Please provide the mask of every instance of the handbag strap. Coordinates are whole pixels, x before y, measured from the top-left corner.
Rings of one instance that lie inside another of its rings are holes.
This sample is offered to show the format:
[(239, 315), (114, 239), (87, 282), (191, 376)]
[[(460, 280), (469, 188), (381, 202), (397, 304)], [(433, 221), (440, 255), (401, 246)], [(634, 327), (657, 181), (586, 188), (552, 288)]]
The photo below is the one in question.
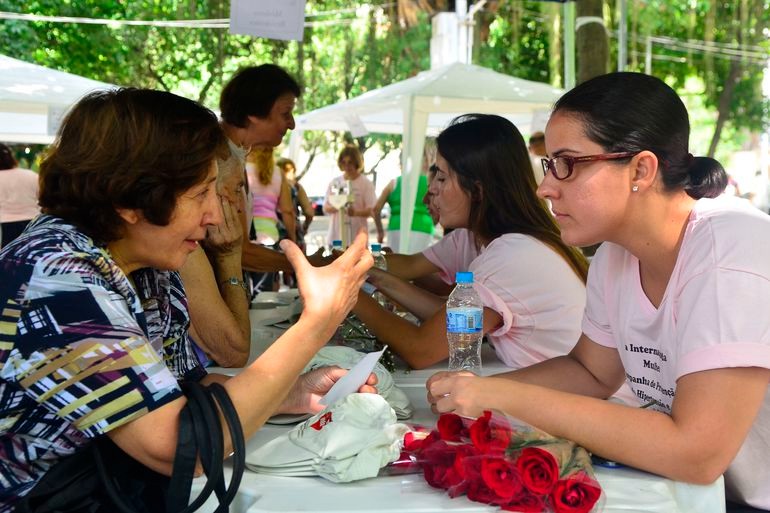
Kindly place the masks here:
[(233, 451), (232, 457), (233, 461), (233, 467), (231, 477), (224, 500), (220, 497), (220, 508), (227, 508), (234, 498), (238, 490), (246, 467), (245, 462), (246, 456), (245, 439), (239, 417), (235, 408), (225, 388), (220, 383), (212, 383), (209, 387), (209, 391), (217, 401), (228, 426), (232, 443)]
[[(172, 474), (166, 495), (165, 511), (176, 513), (192, 513), (203, 505), (214, 491), (219, 501), (217, 512), (226, 512), (239, 487), (245, 467), (245, 442), (242, 427), (237, 412), (224, 387), (216, 382), (206, 387), (196, 382), (186, 382), (181, 385), (187, 397), (187, 403), (180, 413), (178, 438)], [(110, 499), (121, 513), (136, 513), (135, 509), (122, 499), (121, 493), (108, 470), (95, 443), (93, 453), (99, 475)], [(219, 416), (220, 410), (228, 426), (233, 446), (233, 471), (229, 486), (225, 487), (223, 475), (224, 446), (223, 431)], [(196, 462), (199, 457), (207, 479), (203, 489), (193, 502), (189, 501)]]

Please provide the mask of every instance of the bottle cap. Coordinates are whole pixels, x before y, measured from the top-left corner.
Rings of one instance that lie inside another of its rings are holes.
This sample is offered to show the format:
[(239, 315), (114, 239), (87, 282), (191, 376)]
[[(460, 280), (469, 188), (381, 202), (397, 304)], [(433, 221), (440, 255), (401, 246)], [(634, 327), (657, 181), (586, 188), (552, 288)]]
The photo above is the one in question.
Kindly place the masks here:
[(374, 252), (380, 252), (381, 250), (381, 244), (377, 243), (372, 243), (371, 246), (371, 251)]
[(457, 272), (456, 275), (456, 283), (473, 283), (474, 279), (473, 272)]
[(336, 239), (332, 241), (332, 247), (342, 247), (342, 240)]

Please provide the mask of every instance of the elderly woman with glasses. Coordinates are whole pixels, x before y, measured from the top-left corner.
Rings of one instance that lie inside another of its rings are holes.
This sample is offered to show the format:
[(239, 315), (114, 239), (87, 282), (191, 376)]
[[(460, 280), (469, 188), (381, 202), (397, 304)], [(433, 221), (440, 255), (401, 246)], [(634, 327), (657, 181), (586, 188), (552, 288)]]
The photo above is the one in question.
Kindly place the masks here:
[[(675, 92), (658, 78), (636, 73), (615, 73), (588, 80), (559, 99), (546, 129), (546, 176), (537, 193), (551, 202), (565, 242), (582, 246), (604, 241), (593, 260), (588, 279), (588, 295), (581, 336), (569, 354), (517, 372), (489, 378), (447, 373), (435, 375), (428, 383), (430, 399), (438, 411), (474, 416), (487, 409), (500, 410), (555, 435), (572, 439), (595, 454), (680, 481), (709, 484), (724, 473), (727, 496), (742, 511), (756, 511), (746, 507), (770, 509), (770, 403), (770, 317), (759, 312), (770, 300), (770, 218), (741, 200), (720, 195), (728, 182), (724, 169), (713, 159), (693, 156), (688, 148), (690, 124), (685, 106)], [(625, 382), (648, 408), (632, 408), (603, 400)]]
[[(499, 357), (508, 367), (518, 368), (569, 352), (578, 335), (585, 299), (586, 262), (580, 251), (562, 242), (558, 229), (544, 202), (537, 198), (535, 182), (525, 142), (516, 127), (507, 119), (493, 115), (470, 114), (458, 118), (438, 136), (436, 161), (430, 171), (435, 174), (429, 189), (438, 210), (441, 226), (456, 229), (420, 254), (412, 255), (388, 255), (389, 270), (392, 262), (394, 273), (408, 279), (439, 273), (447, 283), (453, 283), (456, 271), (473, 271), (475, 286), (484, 304), (483, 330)], [(446, 298), (427, 293), (393, 275), (371, 272), (378, 288), (421, 319), (421, 325), (415, 325), (383, 309), (369, 295), (361, 294), (354, 311), (378, 337), (413, 368), (424, 368), (448, 358), (446, 331)]]

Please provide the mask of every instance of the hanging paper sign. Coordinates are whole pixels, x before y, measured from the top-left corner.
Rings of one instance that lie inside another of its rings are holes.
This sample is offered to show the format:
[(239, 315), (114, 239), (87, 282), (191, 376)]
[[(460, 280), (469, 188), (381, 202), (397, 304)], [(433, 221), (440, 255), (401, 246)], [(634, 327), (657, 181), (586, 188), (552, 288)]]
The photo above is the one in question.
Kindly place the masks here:
[(360, 118), (356, 113), (348, 113), (343, 116), (354, 139), (355, 138), (367, 136), (369, 132)]
[(306, 0), (283, 0), (279, 2), (272, 0), (232, 0), (230, 10), (230, 32), (234, 34), (250, 35), (272, 39), (302, 41), (304, 29), (304, 18)]

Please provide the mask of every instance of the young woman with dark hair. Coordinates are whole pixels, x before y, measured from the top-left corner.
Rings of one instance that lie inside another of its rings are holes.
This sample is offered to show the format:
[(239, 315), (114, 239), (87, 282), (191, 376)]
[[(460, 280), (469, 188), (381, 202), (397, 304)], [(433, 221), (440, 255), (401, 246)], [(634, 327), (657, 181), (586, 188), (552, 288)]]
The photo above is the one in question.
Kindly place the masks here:
[[(770, 218), (743, 201), (720, 195), (728, 181), (724, 169), (716, 160), (691, 155), (688, 145), (690, 127), (686, 108), (675, 92), (660, 79), (637, 73), (615, 73), (591, 79), (566, 93), (556, 104), (545, 132), (549, 158), (542, 159), (546, 175), (538, 190), (539, 197), (550, 200), (565, 243), (584, 246), (603, 241), (589, 269), (587, 303), (580, 337), (571, 353), (507, 375), (483, 378), (461, 373), (438, 373), (428, 381), (430, 399), (437, 411), (474, 416), (487, 409), (498, 409), (557, 436), (572, 439), (595, 454), (680, 481), (709, 484), (724, 473), (728, 499), (755, 507), (770, 509), (770, 395), (770, 318), (760, 312), (770, 299)], [(612, 394), (625, 382), (648, 408), (632, 408), (602, 400)]]
[[(524, 140), (514, 125), (504, 118), (493, 115), (472, 114), (459, 117), (438, 136), (436, 161), (432, 168), (435, 173), (430, 188), (443, 227), (456, 229), (421, 254), (409, 255), (411, 272), (418, 277), (440, 272), (446, 281), (453, 282), (457, 271), (474, 271), (475, 284), (484, 304), (483, 329), (500, 359), (509, 367), (518, 368), (569, 352), (579, 332), (585, 297), (586, 262), (579, 251), (564, 244), (544, 202), (536, 197), (534, 180)], [(417, 326), (385, 311), (369, 296), (361, 293), (354, 311), (376, 335), (413, 368), (426, 367), (448, 358), (445, 318), (446, 298), (431, 295), (406, 282), (378, 272), (376, 283), (379, 289), (424, 321)]]

